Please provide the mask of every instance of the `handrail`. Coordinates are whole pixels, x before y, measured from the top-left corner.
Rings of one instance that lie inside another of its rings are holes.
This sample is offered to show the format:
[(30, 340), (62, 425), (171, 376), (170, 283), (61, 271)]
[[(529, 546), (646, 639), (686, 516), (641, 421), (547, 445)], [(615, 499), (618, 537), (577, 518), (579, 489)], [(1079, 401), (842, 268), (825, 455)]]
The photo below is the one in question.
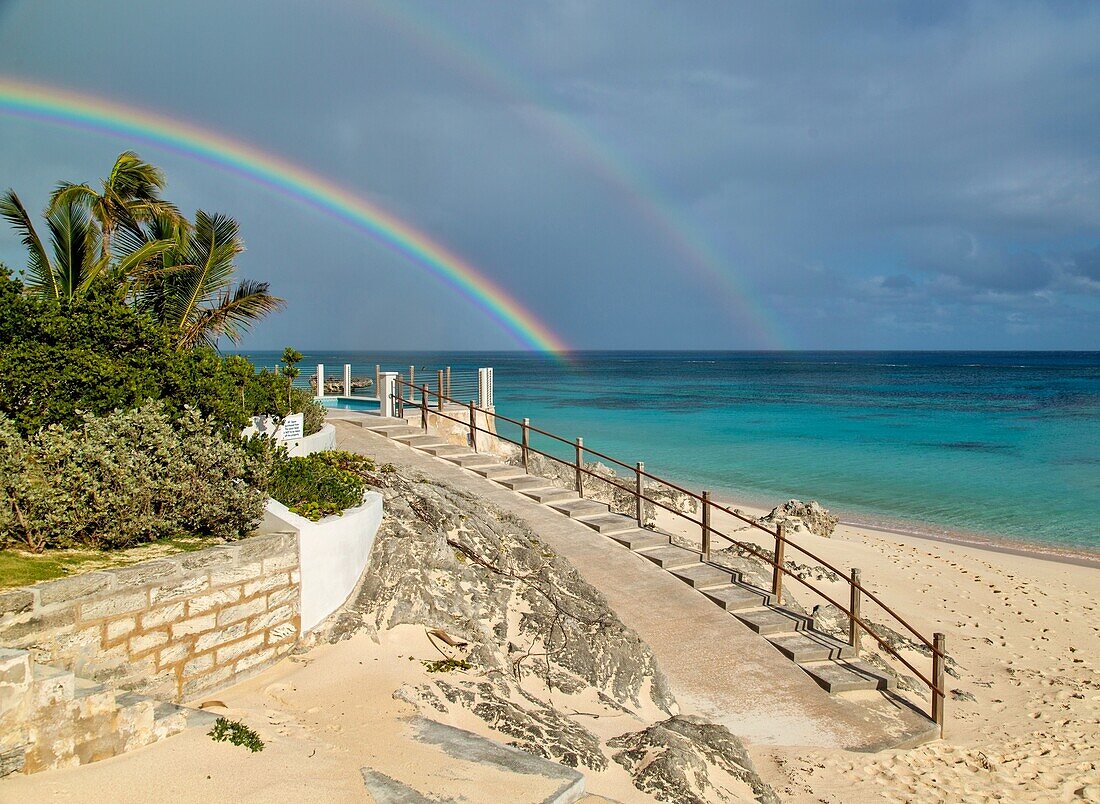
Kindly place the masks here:
[[(932, 690), (932, 716), (943, 732), (943, 707), (945, 688), (942, 678), (946, 652), (935, 643), (929, 641), (875, 594), (828, 562), (786, 537), (781, 525), (773, 531), (756, 521), (680, 486), (643, 470), (640, 464), (633, 466), (583, 445), (580, 440), (573, 442), (515, 419), (476, 407), (473, 402), (466, 404), (423, 385), (417, 387), (398, 376), (394, 382), (420, 392), (420, 403), (413, 402), (414, 393), (408, 401), (395, 389), (393, 400), (398, 403), (410, 402), (412, 406), (470, 428), (472, 434), (482, 432), (572, 468), (577, 474), (593, 478), (631, 494), (640, 506), (644, 500), (704, 529), (704, 550), (699, 554), (709, 564), (709, 535), (715, 535), (748, 552), (774, 569), (773, 587), (779, 587), (777, 579), (783, 575), (793, 578), (812, 592), (835, 606), (847, 616), (853, 633), (857, 625)], [(932, 652), (933, 670), (930, 678), (916, 668), (872, 628), (868, 622), (856, 613), (856, 591), (867, 596), (915, 636)], [(550, 438), (577, 450), (577, 462), (571, 462), (524, 443), (517, 442), (479, 425), (473, 420), (468, 422), (445, 414), (441, 405), (444, 401), (493, 417)], [(782, 545), (789, 545), (828, 569), (850, 585), (853, 600), (852, 609), (846, 607), (784, 565), (782, 561)], [(776, 556), (768, 555), (763, 547), (733, 538), (710, 525), (705, 506), (717, 509), (770, 535), (776, 540)], [(646, 477), (704, 504), (700, 522), (682, 512), (644, 494), (644, 486), (639, 482)], [(633, 489), (586, 468), (581, 457), (584, 452), (602, 458), (635, 473), (639, 481)], [(430, 395), (437, 398), (437, 408), (430, 408), (427, 401)], [(936, 634), (936, 642), (942, 643), (942, 634)]]

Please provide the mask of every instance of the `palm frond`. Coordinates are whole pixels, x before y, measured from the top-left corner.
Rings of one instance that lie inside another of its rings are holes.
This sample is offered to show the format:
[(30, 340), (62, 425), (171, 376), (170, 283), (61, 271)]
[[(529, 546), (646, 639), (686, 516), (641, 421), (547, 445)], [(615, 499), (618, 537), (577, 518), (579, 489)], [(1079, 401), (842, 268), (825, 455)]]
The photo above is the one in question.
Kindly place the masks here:
[(239, 235), (239, 225), (233, 218), (219, 213), (210, 214), (200, 210), (196, 214), (193, 229), (190, 234), (185, 262), (195, 266), (195, 270), (177, 277), (173, 282), (172, 293), (167, 299), (166, 310), (169, 322), (180, 332), (186, 331), (199, 310), (229, 288), (235, 269), (235, 257), (244, 250)]
[(21, 237), (21, 241), (28, 251), (28, 261), (24, 274), (28, 289), (40, 295), (47, 295), (60, 300), (61, 294), (56, 274), (43, 245), (21, 201), (15, 192), (10, 189), (0, 199), (0, 213), (11, 225)]
[(181, 335), (177, 344), (179, 348), (188, 348), (199, 345), (216, 346), (217, 339), (224, 335), (237, 344), (254, 322), (284, 307), (286, 301), (269, 293), (269, 283), (243, 279), (232, 292), (227, 290), (220, 294), (214, 306), (200, 311), (191, 324)]
[(50, 230), (53, 244), (55, 272), (61, 298), (72, 298), (85, 283), (88, 273), (92, 270), (100, 249), (100, 234), (87, 207), (74, 198), (51, 209), (47, 217), (47, 225)]

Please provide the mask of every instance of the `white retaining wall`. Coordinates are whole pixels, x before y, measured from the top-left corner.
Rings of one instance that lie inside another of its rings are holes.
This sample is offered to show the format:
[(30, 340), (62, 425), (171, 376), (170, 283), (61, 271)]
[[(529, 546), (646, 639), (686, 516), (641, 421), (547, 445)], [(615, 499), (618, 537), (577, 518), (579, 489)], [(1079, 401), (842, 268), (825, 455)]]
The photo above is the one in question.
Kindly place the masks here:
[(292, 512), (276, 500), (268, 500), (261, 531), (285, 530), (288, 526), (298, 531), (299, 559), (301, 578), (301, 634), (307, 633), (344, 604), (356, 586), (365, 568), (382, 516), (382, 496), (377, 492), (367, 492), (362, 505), (316, 522), (311, 521)]
[(317, 452), (335, 449), (335, 437), (336, 433), (334, 425), (325, 423), (318, 432), (292, 441), (279, 442), (286, 445), (289, 455), (293, 457), (302, 457)]

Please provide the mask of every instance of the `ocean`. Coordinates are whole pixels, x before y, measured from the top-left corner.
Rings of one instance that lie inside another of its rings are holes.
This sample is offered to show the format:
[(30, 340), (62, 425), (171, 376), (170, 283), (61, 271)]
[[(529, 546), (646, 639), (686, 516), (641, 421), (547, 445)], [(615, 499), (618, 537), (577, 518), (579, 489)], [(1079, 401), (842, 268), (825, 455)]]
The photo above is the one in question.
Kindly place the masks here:
[[(323, 361), (331, 378), (348, 362), (370, 376), (377, 361), (390, 370), (451, 365), (456, 380), (480, 366), (494, 367), (496, 411), (569, 439), (582, 436), (586, 445), (631, 464), (642, 459), (648, 471), (732, 502), (771, 507), (789, 498), (816, 499), (849, 521), (929, 535), (1039, 544), (1054, 548), (1100, 551), (1100, 352), (582, 352), (566, 363), (518, 352), (468, 353), (307, 352), (302, 375)], [(249, 353), (261, 365), (276, 362), (276, 353)]]

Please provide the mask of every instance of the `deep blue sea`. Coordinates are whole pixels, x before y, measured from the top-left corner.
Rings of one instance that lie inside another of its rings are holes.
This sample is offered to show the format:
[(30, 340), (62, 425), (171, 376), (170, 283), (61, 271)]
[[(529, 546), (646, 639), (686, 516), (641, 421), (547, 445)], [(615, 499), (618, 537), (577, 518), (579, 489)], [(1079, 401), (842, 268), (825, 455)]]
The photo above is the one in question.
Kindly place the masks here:
[[(494, 367), (496, 411), (569, 438), (583, 435), (586, 445), (631, 463), (643, 459), (649, 471), (735, 501), (772, 506), (788, 498), (815, 499), (850, 520), (938, 535), (977, 535), (1066, 547), (1100, 548), (1100, 353), (838, 352), (593, 352), (577, 354), (567, 365), (523, 353), (328, 353), (307, 353), (302, 375), (322, 361), (334, 377), (346, 361), (370, 376), (377, 361), (392, 371), (453, 366), (453, 383), (480, 365)], [(252, 353), (256, 362), (272, 364), (274, 353)]]

